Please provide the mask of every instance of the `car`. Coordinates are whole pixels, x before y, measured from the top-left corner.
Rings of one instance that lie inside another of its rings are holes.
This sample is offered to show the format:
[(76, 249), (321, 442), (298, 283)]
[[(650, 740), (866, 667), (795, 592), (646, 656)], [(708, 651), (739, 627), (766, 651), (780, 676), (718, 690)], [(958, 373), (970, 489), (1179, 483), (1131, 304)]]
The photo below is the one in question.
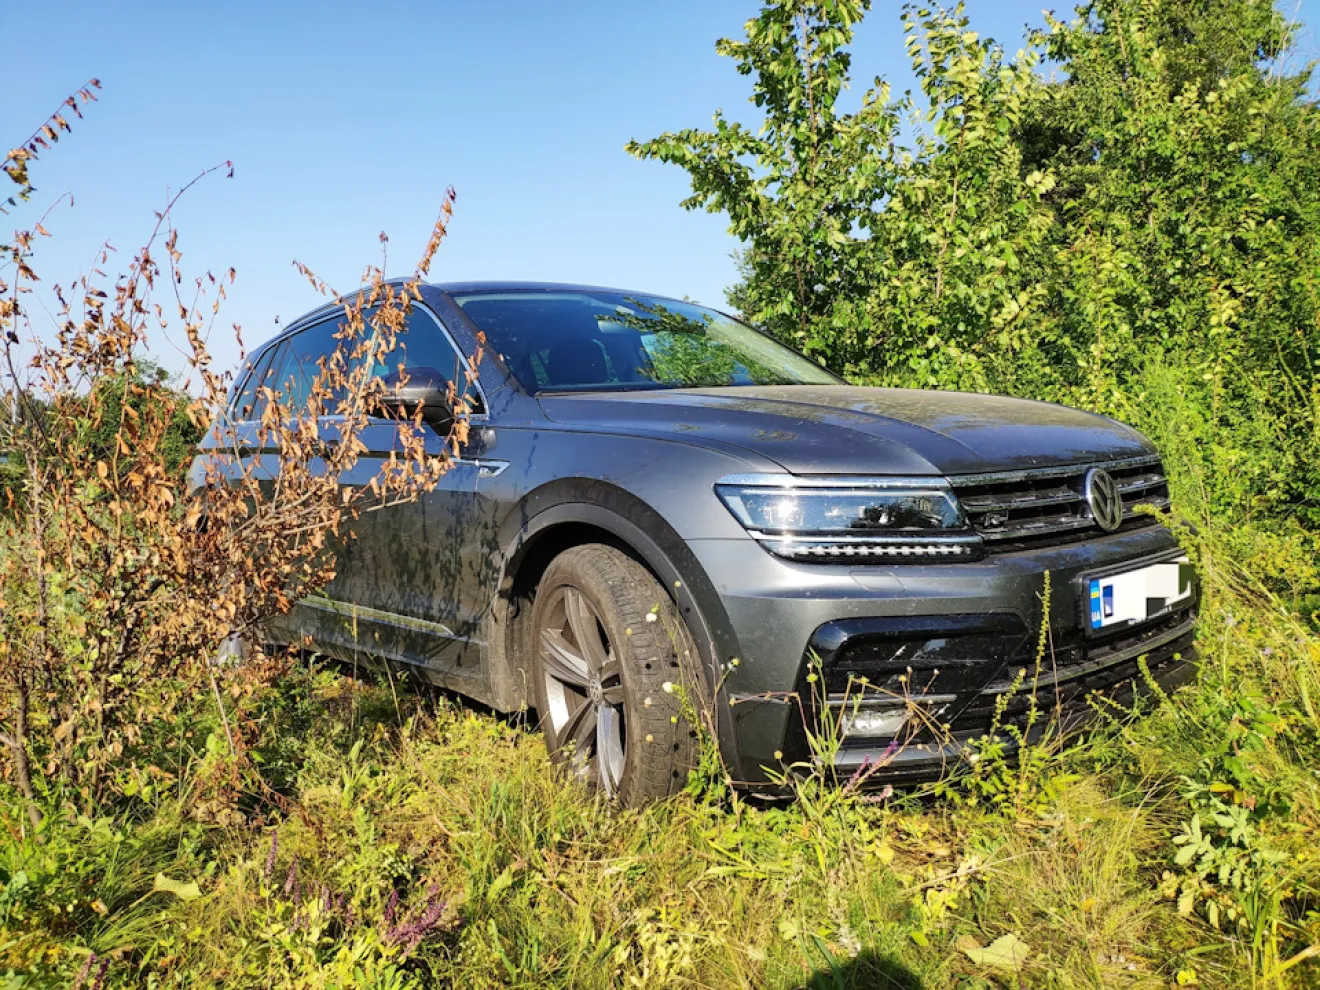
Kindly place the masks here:
[[(535, 711), (552, 753), (610, 798), (636, 806), (682, 789), (703, 737), (712, 740), (732, 781), (752, 790), (782, 788), (788, 769), (827, 756), (832, 774), (902, 782), (943, 774), (989, 733), (1044, 724), (1032, 711), (1042, 707), (1067, 732), (1105, 704), (1125, 705), (1147, 685), (1174, 688), (1192, 673), (1197, 576), (1160, 513), (1170, 502), (1161, 456), (1143, 434), (1112, 419), (1053, 404), (985, 394), (854, 386), (733, 316), (680, 299), (590, 286), (516, 282), (425, 284), (409, 313), (399, 364), (435, 386), (472, 376), (471, 436), (436, 489), (415, 502), (363, 515), (328, 587), (302, 601), (264, 632), (275, 642), (309, 642), (331, 658), (383, 658), (501, 712)], [(302, 317), (254, 353), (236, 380), (226, 416), (238, 426), (260, 418), (263, 383), (294, 397), (306, 394), (308, 370), (334, 342), (343, 310), (332, 304)], [(365, 462), (376, 465), (394, 449), (398, 422), (382, 415), (362, 432)], [(199, 449), (191, 482), (202, 485), (214, 438)], [(822, 751), (819, 726), (831, 726), (835, 741)], [(428, 441), (437, 455), (445, 444), (443, 427)]]

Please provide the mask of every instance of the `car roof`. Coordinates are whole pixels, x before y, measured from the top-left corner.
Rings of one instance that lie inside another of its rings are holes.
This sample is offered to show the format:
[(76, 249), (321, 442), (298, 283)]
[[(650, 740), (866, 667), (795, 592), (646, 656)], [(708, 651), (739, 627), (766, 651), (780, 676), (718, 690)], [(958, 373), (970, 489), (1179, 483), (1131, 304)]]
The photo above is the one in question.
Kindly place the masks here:
[[(446, 282), (422, 282), (422, 290), (453, 296), (484, 293), (507, 292), (529, 293), (534, 292), (597, 292), (680, 300), (664, 294), (584, 284), (518, 280), (471, 280)], [(341, 309), (342, 303), (330, 302), (305, 313), (288, 323), (282, 330), (254, 349), (253, 354), (263, 351), (290, 334)], [(388, 285), (403, 285), (409, 279), (395, 278), (387, 280)]]
[(431, 288), (450, 295), (461, 295), (498, 292), (598, 292), (652, 296), (664, 296), (662, 294), (576, 283), (562, 283), (538, 281), (486, 280), (475, 280), (458, 282), (428, 283)]

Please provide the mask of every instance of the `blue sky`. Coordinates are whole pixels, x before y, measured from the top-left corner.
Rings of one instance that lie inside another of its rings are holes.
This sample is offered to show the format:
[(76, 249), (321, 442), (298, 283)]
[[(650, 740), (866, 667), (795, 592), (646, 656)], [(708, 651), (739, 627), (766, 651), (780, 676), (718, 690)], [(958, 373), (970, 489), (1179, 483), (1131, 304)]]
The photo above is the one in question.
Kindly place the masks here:
[[(44, 278), (66, 282), (88, 269), (104, 239), (119, 249), (120, 268), (141, 243), (168, 194), (210, 165), (232, 159), (235, 178), (212, 177), (189, 193), (176, 214), (188, 273), (236, 268), (239, 274), (221, 318), (240, 324), (250, 347), (320, 300), (290, 264), (296, 257), (340, 289), (353, 288), (365, 266), (380, 260), (379, 232), (389, 233), (392, 275), (412, 270), (448, 184), (458, 189), (456, 216), (433, 271), (433, 278), (540, 278), (632, 287), (720, 304), (734, 271), (724, 218), (678, 208), (688, 189), (683, 172), (668, 165), (635, 162), (622, 149), (627, 140), (708, 123), (715, 108), (751, 121), (749, 82), (713, 51), (716, 37), (738, 35), (756, 0), (614, 0), (582, 2), (511, 0), (461, 3), (155, 2), (10, 2), (4, 16), (7, 80), (0, 106), (0, 142), (17, 143), (89, 76), (105, 86), (84, 121), (34, 168), (35, 201), (0, 223), (31, 221), (63, 191), (74, 192), (75, 206), (54, 211), (36, 263)], [(886, 76), (898, 91), (912, 85), (895, 1), (877, 0), (854, 45), (854, 99), (874, 75)], [(1016, 50), (1027, 23), (1040, 24), (1040, 0), (968, 0), (973, 27)], [(230, 335), (217, 332), (213, 345), (222, 365), (237, 359)], [(182, 356), (163, 339), (152, 343), (164, 365), (181, 369)]]

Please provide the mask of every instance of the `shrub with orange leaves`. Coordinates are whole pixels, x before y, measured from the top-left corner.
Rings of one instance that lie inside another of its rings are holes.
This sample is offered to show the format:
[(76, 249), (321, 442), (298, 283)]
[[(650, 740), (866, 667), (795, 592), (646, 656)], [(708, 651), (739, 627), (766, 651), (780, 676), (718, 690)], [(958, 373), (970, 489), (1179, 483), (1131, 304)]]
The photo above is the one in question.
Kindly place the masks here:
[[(270, 388), (255, 444), (225, 417), (231, 374), (215, 371), (206, 343), (234, 272), (185, 281), (172, 208), (192, 184), (225, 164), (194, 178), (158, 215), (155, 228), (122, 275), (109, 284), (99, 270), (56, 294), (62, 307), (53, 343), (33, 336), (24, 305), (38, 278), (31, 266), (34, 239), (49, 235), (42, 223), (15, 233), (4, 249), (10, 272), (0, 284), (1, 392), (8, 408), (0, 438), (19, 474), (0, 537), (0, 745), (8, 778), (24, 798), (30, 825), (40, 827), (44, 808), (72, 799), (88, 811), (104, 798), (115, 766), (131, 760), (146, 724), (170, 716), (175, 700), (200, 687), (220, 695), (216, 677), (246, 675), (215, 669), (210, 662), (222, 640), (252, 632), (333, 577), (336, 555), (359, 514), (417, 498), (435, 486), (468, 435), (467, 381), (449, 387), (444, 453), (428, 454), (424, 440), (438, 418), (402, 405), (372, 369), (389, 364), (453, 210), (450, 190), (422, 257), (408, 280), (387, 280), (381, 266), (367, 269), (364, 288), (341, 297), (301, 266), (316, 287), (343, 307), (338, 346), (317, 370), (309, 400), (299, 406)], [(177, 435), (181, 396), (159, 375), (142, 374), (149, 333), (181, 336), (198, 384), (195, 396), (183, 398), (191, 422), (221, 442), (196, 490), (187, 489), (168, 441)], [(396, 449), (367, 485), (341, 486), (365, 448), (357, 438), (373, 415), (401, 418)], [(33, 150), (7, 159), (6, 172), (26, 190)], [(35, 355), (22, 363), (17, 347), (29, 336)]]

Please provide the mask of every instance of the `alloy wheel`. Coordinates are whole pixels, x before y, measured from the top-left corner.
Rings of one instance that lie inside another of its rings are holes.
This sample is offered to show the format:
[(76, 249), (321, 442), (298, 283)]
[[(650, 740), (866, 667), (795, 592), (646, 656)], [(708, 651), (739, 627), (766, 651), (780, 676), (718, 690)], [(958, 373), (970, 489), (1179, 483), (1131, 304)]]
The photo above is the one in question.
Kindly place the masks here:
[(560, 745), (570, 751), (569, 763), (578, 775), (600, 787), (611, 798), (619, 791), (626, 759), (625, 698), (619, 663), (597, 609), (582, 591), (569, 585), (554, 589), (537, 635), (548, 712), (544, 713)]

